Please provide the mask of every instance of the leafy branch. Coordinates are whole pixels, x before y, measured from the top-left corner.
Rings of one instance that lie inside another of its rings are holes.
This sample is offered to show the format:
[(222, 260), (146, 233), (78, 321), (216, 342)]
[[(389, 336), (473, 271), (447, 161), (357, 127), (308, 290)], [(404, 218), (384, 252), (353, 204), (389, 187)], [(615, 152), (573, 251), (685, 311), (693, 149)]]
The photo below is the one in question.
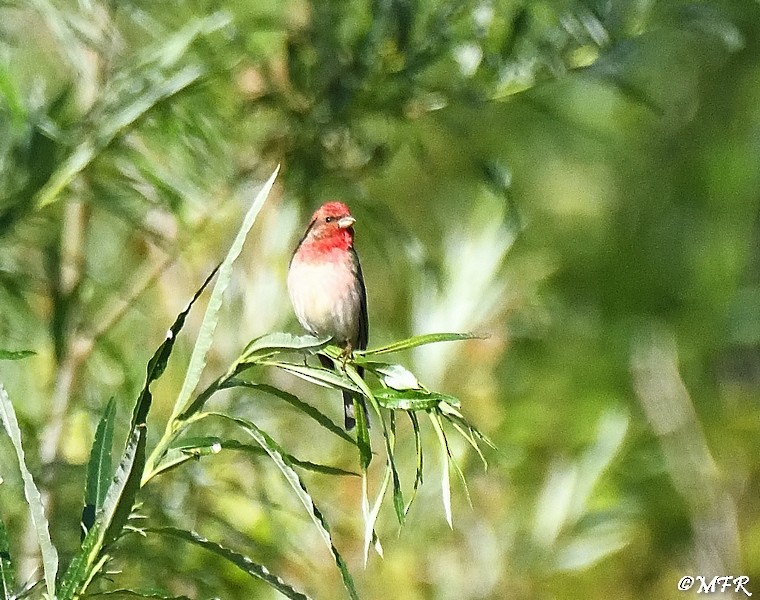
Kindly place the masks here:
[[(117, 462), (111, 457), (116, 415), (114, 400), (108, 401), (97, 429), (88, 464), (82, 519), (82, 544), (57, 583), (58, 561), (36, 487), (24, 463), (20, 435), (8, 397), (0, 387), (0, 414), (16, 448), (43, 559), (46, 595), (59, 600), (71, 600), (85, 595), (116, 554), (119, 540), (133, 532), (181, 539), (220, 556), (290, 598), (301, 600), (308, 597), (241, 553), (204, 538), (202, 534), (173, 527), (135, 527), (130, 522), (142, 488), (158, 476), (187, 462), (228, 450), (268, 457), (282, 474), (329, 549), (350, 599), (360, 598), (347, 565), (334, 542), (327, 520), (308, 490), (298, 470), (306, 470), (329, 476), (360, 476), (362, 480), (362, 507), (365, 534), (364, 555), (366, 563), (370, 546), (383, 553), (374, 525), (389, 487), (397, 520), (402, 526), (423, 480), (423, 446), (418, 412), (427, 413), (438, 440), (443, 458), (442, 487), (446, 519), (452, 524), (449, 472), (452, 467), (464, 482), (464, 478), (449, 449), (445, 426), (461, 435), (486, 463), (479, 445), (492, 443), (463, 417), (457, 398), (428, 389), (403, 365), (385, 360), (386, 355), (426, 344), (466, 340), (477, 337), (471, 334), (441, 333), (418, 336), (346, 357), (327, 339), (283, 333), (268, 334), (252, 340), (221, 376), (196, 393), (211, 345), (234, 262), (278, 175), (276, 169), (254, 200), (223, 262), (212, 271), (168, 330), (166, 337), (148, 362), (145, 383), (134, 404), (126, 444)], [(255, 422), (234, 415), (203, 410), (208, 400), (225, 389), (265, 392), (291, 405), (320, 427), (358, 449), (360, 473), (298, 459)], [(368, 471), (373, 455), (369, 424), (364, 411), (356, 407), (357, 425), (355, 438), (317, 408), (287, 392), (247, 377), (254, 368), (279, 369), (314, 384), (337, 390), (348, 390), (366, 399), (383, 440), (385, 464), (382, 480), (370, 504)], [(163, 375), (176, 341), (195, 302), (211, 284), (215, 280), (183, 383), (162, 435), (151, 453), (147, 454), (147, 421), (153, 399), (151, 385)], [(410, 498), (405, 503), (396, 462), (396, 415), (406, 413), (413, 427), (417, 467)], [(0, 522), (0, 578), (6, 599), (14, 597), (15, 574), (4, 530)], [(214, 420), (230, 425), (254, 443), (219, 437), (210, 427), (198, 435), (196, 425)], [(134, 590), (117, 589), (95, 593), (136, 597), (173, 597), (160, 593), (147, 595)], [(334, 370), (308, 364), (316, 353), (333, 360)], [(8, 358), (23, 358), (24, 353), (8, 353)], [(357, 367), (365, 368), (365, 378), (358, 376)]]

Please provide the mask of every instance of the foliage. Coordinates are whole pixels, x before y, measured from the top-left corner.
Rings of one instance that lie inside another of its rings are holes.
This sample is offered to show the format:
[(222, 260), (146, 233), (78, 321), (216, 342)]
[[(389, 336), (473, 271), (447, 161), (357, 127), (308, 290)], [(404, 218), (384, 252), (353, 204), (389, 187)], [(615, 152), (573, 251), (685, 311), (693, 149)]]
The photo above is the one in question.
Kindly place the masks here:
[[(42, 519), (30, 524), (28, 497), (35, 482), (61, 566), (80, 554), (80, 513), (91, 532), (96, 514), (124, 498), (113, 530), (89, 535), (117, 557), (106, 567), (90, 557), (84, 570), (120, 569), (87, 587), (146, 597), (278, 597), (277, 583), (250, 575), (264, 564), (290, 585), (320, 599), (346, 596), (332, 548), (337, 549), (362, 598), (677, 598), (680, 575), (732, 571), (758, 578), (757, 308), (760, 291), (757, 254), (760, 9), (752, 0), (643, 2), (563, 0), (355, 0), (174, 3), (32, 0), (0, 3), (0, 374), (18, 415), (12, 438), (0, 434), (0, 588), (40, 596), (43, 586), (28, 583), (53, 572)], [(311, 351), (335, 357), (334, 347), (276, 331), (296, 331), (283, 285), (289, 256), (311, 209), (334, 196), (348, 201), (357, 220), (358, 247), (368, 285), (373, 353), (358, 354), (336, 373), (303, 364)], [(252, 196), (278, 163), (283, 167), (235, 268), (213, 281), (219, 292), (198, 298), (160, 378), (147, 390), (145, 363), (165, 341), (166, 328), (230, 245)], [(334, 423), (336, 386), (365, 392), (373, 426), (350, 437)], [(398, 356), (376, 350), (427, 332), (476, 332), (477, 338), (398, 349)], [(128, 494), (108, 497), (111, 475), (143, 460), (147, 466), (123, 484), (140, 498), (134, 513)], [(130, 398), (154, 396), (144, 431), (133, 434)], [(371, 372), (366, 388), (354, 377), (356, 364)], [(23, 438), (25, 468), (19, 469), (15, 442)], [(486, 449), (480, 428), (499, 449)], [(460, 471), (469, 484), (457, 494)], [(167, 528), (183, 528), (182, 541)]]

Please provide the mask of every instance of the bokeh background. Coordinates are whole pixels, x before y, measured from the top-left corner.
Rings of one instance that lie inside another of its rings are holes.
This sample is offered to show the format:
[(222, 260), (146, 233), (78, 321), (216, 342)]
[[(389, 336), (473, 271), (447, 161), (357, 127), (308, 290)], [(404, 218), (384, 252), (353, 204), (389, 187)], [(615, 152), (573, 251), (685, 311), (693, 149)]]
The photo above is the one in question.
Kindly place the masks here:
[[(464, 414), (497, 444), (485, 473), (476, 454), (460, 441), (452, 447), (468, 479), (470, 497), (453, 481), (454, 529), (445, 522), (436, 452), (429, 453), (424, 486), (404, 528), (399, 530), (389, 501), (378, 524), (386, 555), (363, 566), (359, 480), (305, 474), (364, 597), (401, 600), (683, 598), (676, 585), (682, 575), (748, 575), (750, 590), (760, 594), (760, 220), (760, 4), (754, 1), (593, 0), (232, 0), (208, 1), (9, 0), (0, 4), (0, 345), (37, 352), (29, 360), (0, 363), (0, 376), (19, 412), (30, 467), (48, 496), (52, 535), (65, 562), (78, 548), (84, 469), (97, 420), (110, 396), (120, 405), (117, 430), (126, 431), (131, 403), (143, 384), (146, 363), (176, 315), (227, 248), (258, 187), (279, 163), (281, 175), (236, 267), (207, 371), (209, 379), (223, 371), (252, 337), (275, 330), (298, 331), (284, 288), (289, 257), (311, 212), (326, 199), (340, 198), (352, 206), (369, 295), (371, 346), (431, 331), (470, 331), (490, 336), (483, 340), (427, 347), (398, 357), (429, 386), (459, 396)], [(343, 598), (340, 579), (328, 551), (276, 470), (263, 458), (224, 453), (182, 467), (146, 487), (141, 510), (149, 524), (188, 527), (251, 556), (314, 598)], [(114, 564), (113, 587), (157, 588), (195, 598), (276, 598), (278, 594), (203, 550), (132, 536)], [(293, 455), (356, 470), (357, 455), (276, 399), (234, 393), (214, 399), (213, 407), (254, 419)], [(0, 511), (27, 576), (35, 565), (17, 469), (7, 437), (0, 435)], [(151, 439), (157, 439), (179, 389), (202, 312), (195, 312), (154, 395)], [(299, 395), (340, 419), (338, 395), (275, 372), (255, 375)], [(399, 464), (405, 488), (414, 480), (412, 432), (399, 428)]]

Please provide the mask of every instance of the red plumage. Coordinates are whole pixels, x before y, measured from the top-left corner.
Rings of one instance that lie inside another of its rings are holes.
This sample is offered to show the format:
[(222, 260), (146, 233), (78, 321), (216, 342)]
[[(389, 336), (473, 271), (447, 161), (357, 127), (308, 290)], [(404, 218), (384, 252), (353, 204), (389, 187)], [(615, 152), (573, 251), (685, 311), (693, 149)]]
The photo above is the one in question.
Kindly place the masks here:
[[(291, 259), (288, 276), (288, 291), (297, 317), (302, 326), (316, 336), (331, 336), (334, 342), (349, 351), (367, 348), (368, 328), (366, 292), (359, 260), (353, 247), (354, 235), (353, 225), (355, 221), (346, 205), (340, 202), (328, 202), (320, 207), (314, 214)], [(355, 425), (352, 396), (344, 391), (345, 426), (348, 430)], [(330, 361), (324, 358), (323, 365), (330, 367)]]

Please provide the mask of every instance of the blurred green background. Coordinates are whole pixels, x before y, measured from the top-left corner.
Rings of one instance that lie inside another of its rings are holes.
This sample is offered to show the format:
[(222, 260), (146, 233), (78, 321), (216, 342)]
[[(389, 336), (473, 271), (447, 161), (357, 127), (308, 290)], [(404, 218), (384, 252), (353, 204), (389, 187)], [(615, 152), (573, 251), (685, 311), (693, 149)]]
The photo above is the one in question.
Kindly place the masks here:
[[(486, 340), (426, 347), (400, 357), (428, 385), (460, 397), (464, 414), (496, 442), (486, 473), (472, 450), (458, 440), (452, 448), (468, 478), (472, 505), (454, 480), (454, 530), (444, 521), (436, 456), (431, 452), (420, 497), (400, 533), (389, 502), (379, 517), (385, 555), (363, 566), (359, 481), (306, 474), (310, 491), (323, 509), (364, 598), (437, 599), (684, 598), (676, 587), (681, 575), (748, 575), (750, 591), (760, 592), (760, 220), (760, 4), (754, 1), (588, 0), (306, 0), (208, 1), (8, 0), (0, 9), (0, 347), (36, 351), (28, 360), (0, 364), (0, 376), (19, 412), (30, 468), (48, 494), (52, 534), (64, 561), (78, 548), (84, 469), (98, 417), (109, 397), (117, 397), (122, 428), (145, 376), (145, 363), (195, 289), (224, 254), (255, 191), (279, 162), (282, 173), (236, 267), (207, 371), (209, 379), (221, 373), (250, 338), (274, 330), (298, 331), (284, 287), (289, 257), (311, 212), (326, 199), (344, 199), (357, 217), (357, 241), (369, 292), (370, 346), (433, 330), (488, 333)], [(339, 575), (315, 528), (267, 460), (224, 453), (186, 466), (147, 486), (141, 511), (151, 524), (176, 524), (244, 552), (314, 598), (344, 598)], [(115, 563), (114, 586), (154, 587), (196, 598), (276, 598), (278, 594), (201, 550), (132, 537)], [(215, 400), (213, 406), (253, 419), (296, 456), (356, 470), (356, 453), (325, 435), (280, 401), (235, 392)], [(0, 508), (26, 576), (34, 565), (19, 477), (8, 437), (0, 435)], [(202, 312), (195, 312), (156, 391), (151, 440), (162, 430), (182, 380)], [(313, 402), (338, 419), (342, 413), (338, 395), (275, 372), (256, 375)], [(401, 482), (408, 488), (414, 476), (414, 442), (405, 422), (399, 432)]]

